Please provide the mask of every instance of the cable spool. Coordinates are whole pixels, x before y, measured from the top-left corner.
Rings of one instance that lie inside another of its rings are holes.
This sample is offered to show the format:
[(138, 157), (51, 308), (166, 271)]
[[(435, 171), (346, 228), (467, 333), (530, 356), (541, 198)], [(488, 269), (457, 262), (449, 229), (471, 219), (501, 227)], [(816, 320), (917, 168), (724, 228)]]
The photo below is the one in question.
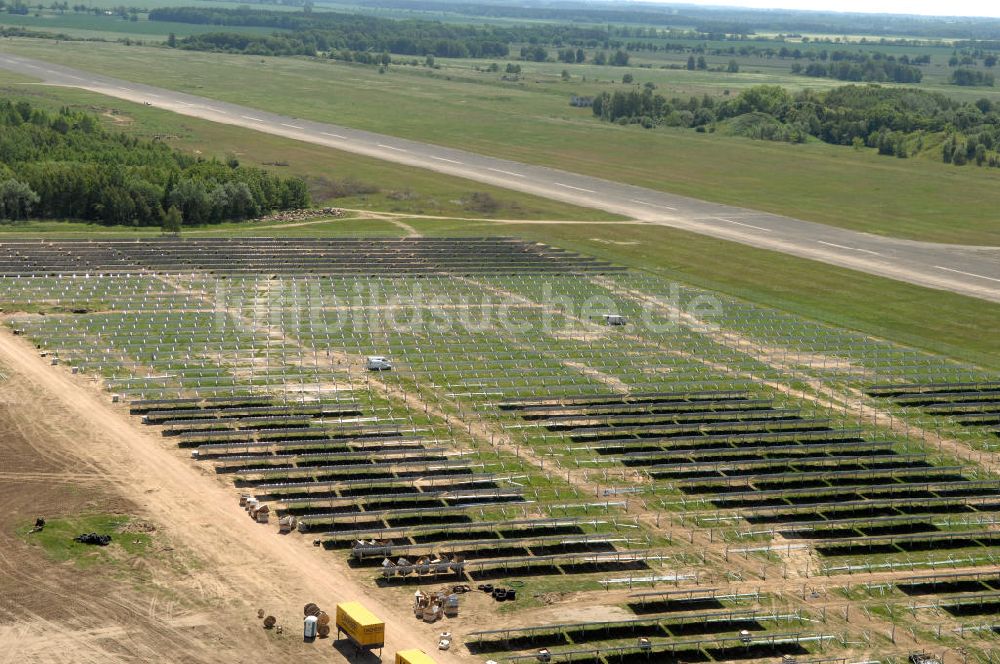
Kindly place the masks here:
[(258, 619), (262, 619), (264, 618), (266, 614), (264, 610), (265, 609), (259, 609), (257, 613)]
[(303, 613), (304, 611), (304, 616), (315, 616), (319, 614), (320, 610), (318, 606), (314, 603), (309, 603), (304, 606)]
[(317, 614), (318, 622), (319, 626), (329, 625), (330, 617), (325, 611), (321, 611)]
[(317, 628), (317, 634), (319, 638), (326, 638), (329, 636), (331, 629), (329, 624), (320, 624)]
[(264, 619), (263, 624), (266, 629), (270, 629), (274, 627), (277, 621), (275, 617), (269, 615)]

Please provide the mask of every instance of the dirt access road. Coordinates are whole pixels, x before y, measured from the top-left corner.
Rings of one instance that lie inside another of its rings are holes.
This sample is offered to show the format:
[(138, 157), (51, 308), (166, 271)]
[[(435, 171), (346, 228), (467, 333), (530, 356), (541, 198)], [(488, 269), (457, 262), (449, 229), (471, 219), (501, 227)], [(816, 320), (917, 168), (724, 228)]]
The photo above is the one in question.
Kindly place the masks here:
[[(0, 547), (0, 662), (133, 662), (137, 660), (167, 662), (299, 662), (305, 657), (322, 661), (346, 661), (327, 639), (305, 645), (299, 635), (302, 605), (313, 601), (330, 611), (338, 600), (361, 599), (387, 622), (387, 660), (398, 649), (415, 647), (434, 651), (438, 631), (455, 629), (448, 622), (430, 626), (415, 621), (406, 601), (392, 601), (401, 595), (382, 593), (375, 597), (345, 567), (343, 557), (312, 547), (302, 536), (278, 536), (274, 528), (253, 523), (238, 506), (233, 489), (134, 422), (123, 406), (114, 406), (94, 381), (48, 364), (29, 343), (0, 328), (0, 365), (9, 379), (0, 386), (3, 411), (13, 430), (0, 429), (0, 468), (5, 486), (24, 499), (16, 515), (22, 524), (39, 509), (80, 509), (137, 514), (152, 521), (166, 540), (184, 552), (190, 564), (155, 570), (148, 598), (140, 588), (119, 587), (121, 579), (107, 579), (44, 561), (40, 547), (29, 547), (12, 535), (13, 523), (0, 523), (4, 531)], [(263, 631), (255, 615), (259, 607), (276, 616), (285, 627), (283, 636)], [(66, 485), (81, 501), (49, 496)], [(462, 661), (452, 653), (435, 653), (442, 664)], [(18, 453), (14, 439), (32, 442)], [(173, 593), (179, 597), (175, 604), (161, 599)]]

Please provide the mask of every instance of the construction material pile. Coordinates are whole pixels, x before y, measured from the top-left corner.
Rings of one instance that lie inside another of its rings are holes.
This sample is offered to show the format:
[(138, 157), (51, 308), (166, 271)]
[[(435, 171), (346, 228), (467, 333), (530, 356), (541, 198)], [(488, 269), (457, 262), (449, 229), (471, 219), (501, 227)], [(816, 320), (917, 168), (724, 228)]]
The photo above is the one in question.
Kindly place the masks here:
[[(429, 593), (419, 590), (415, 591), (413, 608), (415, 617), (431, 624), (443, 616), (452, 617), (457, 617), (459, 608), (458, 587), (454, 589), (449, 588)], [(463, 585), (461, 592), (467, 591), (468, 587)]]

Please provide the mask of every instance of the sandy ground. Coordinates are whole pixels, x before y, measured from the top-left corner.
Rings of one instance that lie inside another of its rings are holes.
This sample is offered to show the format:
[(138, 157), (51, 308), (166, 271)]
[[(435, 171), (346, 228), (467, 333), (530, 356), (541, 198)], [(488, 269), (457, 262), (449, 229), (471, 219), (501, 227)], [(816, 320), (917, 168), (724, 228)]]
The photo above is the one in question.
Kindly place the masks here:
[[(394, 595), (372, 595), (343, 564), (343, 558), (315, 548), (299, 536), (280, 537), (273, 527), (254, 524), (237, 505), (235, 492), (155, 436), (136, 425), (123, 406), (113, 406), (95, 385), (43, 361), (31, 346), (4, 329), (0, 333), (0, 362), (9, 380), (0, 386), (2, 429), (0, 498), (5, 508), (0, 549), (0, 662), (123, 662), (146, 661), (195, 662), (293, 662), (305, 658), (344, 661), (328, 640), (305, 645), (299, 635), (302, 605), (311, 601), (331, 610), (337, 601), (361, 598), (387, 622), (387, 653), (412, 646), (434, 651), (437, 631), (454, 627), (416, 623), (406, 602), (393, 602)], [(39, 512), (73, 514), (82, 510), (133, 513), (152, 520), (163, 539), (183, 551), (185, 560), (152, 572), (154, 588), (134, 587), (90, 569), (85, 572), (47, 562), (39, 548), (26, 546), (12, 535), (13, 525), (30, 521)], [(282, 636), (262, 630), (255, 615), (260, 607), (288, 626)], [(175, 603), (156, 599), (160, 589), (169, 589), (179, 597)], [(449, 652), (435, 655), (439, 662), (459, 662), (461, 658)]]

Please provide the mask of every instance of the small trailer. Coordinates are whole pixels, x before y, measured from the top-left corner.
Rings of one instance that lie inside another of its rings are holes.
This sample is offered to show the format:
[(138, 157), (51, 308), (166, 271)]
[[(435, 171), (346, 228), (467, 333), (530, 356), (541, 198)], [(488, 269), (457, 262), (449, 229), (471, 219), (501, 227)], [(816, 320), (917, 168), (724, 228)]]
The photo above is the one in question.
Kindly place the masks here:
[(604, 320), (605, 324), (611, 326), (623, 326), (627, 324), (627, 319), (623, 315), (615, 314), (604, 314)]

